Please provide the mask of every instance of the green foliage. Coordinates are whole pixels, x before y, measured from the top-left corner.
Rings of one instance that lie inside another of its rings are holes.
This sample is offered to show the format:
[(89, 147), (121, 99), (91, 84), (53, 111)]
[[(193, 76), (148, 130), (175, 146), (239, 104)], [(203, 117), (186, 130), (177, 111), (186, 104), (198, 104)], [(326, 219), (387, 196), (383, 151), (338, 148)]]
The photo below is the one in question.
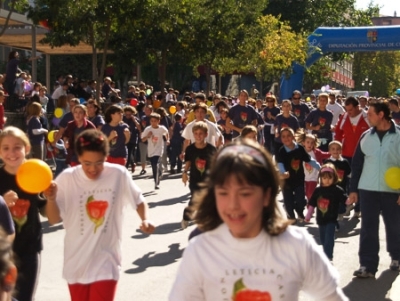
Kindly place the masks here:
[[(369, 90), (371, 96), (385, 96), (385, 97), (393, 95), (396, 89), (400, 87), (400, 51), (389, 51), (385, 52), (362, 52), (354, 54), (353, 73), (353, 78), (355, 81), (355, 86), (354, 90)], [(372, 81), (372, 85), (362, 86), (362, 82), (368, 77), (368, 81)]]
[(270, 0), (269, 3), (264, 12), (266, 14), (271, 14), (275, 16), (281, 16), (281, 19), (288, 22), (295, 32), (309, 34), (313, 32), (317, 28), (323, 26), (351, 26), (372, 25), (370, 17), (378, 15), (379, 11), (379, 7), (376, 5), (372, 5), (366, 10), (356, 10), (354, 6), (356, 0), (322, 0), (318, 1), (312, 0)]
[(280, 77), (283, 72), (290, 75), (293, 62), (304, 64), (306, 57), (306, 52), (308, 45), (307, 39), (301, 35), (293, 32), (290, 27), (285, 23), (272, 16), (268, 15), (259, 18), (253, 26), (246, 27), (243, 43), (239, 46), (234, 56), (223, 58), (217, 68), (225, 73), (231, 73), (235, 70), (239, 72), (253, 72), (258, 80), (272, 80)]

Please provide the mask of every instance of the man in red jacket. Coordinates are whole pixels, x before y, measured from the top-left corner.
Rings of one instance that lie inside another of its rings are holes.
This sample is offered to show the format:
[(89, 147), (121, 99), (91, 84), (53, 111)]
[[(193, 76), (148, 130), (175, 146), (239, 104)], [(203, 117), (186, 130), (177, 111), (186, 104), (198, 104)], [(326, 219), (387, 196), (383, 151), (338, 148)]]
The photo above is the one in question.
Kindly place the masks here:
[[(335, 132), (335, 140), (342, 142), (342, 156), (347, 159), (350, 165), (351, 165), (353, 155), (358, 143), (359, 139), (363, 132), (364, 132), (370, 128), (369, 122), (367, 118), (367, 112), (361, 109), (359, 103), (357, 99), (353, 97), (348, 97), (345, 101), (344, 106), (345, 104), (346, 114), (341, 115), (336, 125)], [(360, 206), (358, 201), (354, 209), (355, 210), (354, 217), (360, 217)]]

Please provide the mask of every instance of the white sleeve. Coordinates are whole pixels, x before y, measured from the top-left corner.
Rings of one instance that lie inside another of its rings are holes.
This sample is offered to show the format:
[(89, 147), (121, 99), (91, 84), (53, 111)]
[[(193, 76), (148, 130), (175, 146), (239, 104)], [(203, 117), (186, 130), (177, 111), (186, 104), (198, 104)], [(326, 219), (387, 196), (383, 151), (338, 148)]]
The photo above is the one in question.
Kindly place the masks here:
[(134, 210), (136, 210), (138, 205), (145, 202), (145, 199), (140, 189), (132, 179), (130, 175), (126, 169), (125, 168), (123, 175), (122, 174), (123, 187), (124, 205), (131, 204)]
[(344, 294), (339, 285), (339, 276), (338, 272), (329, 261), (321, 248), (317, 244), (310, 234), (303, 230), (304, 239), (303, 242), (304, 246), (303, 249), (305, 253), (303, 264), (303, 269), (304, 273), (302, 290), (316, 300), (323, 301), (347, 301), (349, 300)]
[(39, 129), (33, 129), (32, 132), (34, 135), (38, 135), (42, 134), (47, 133), (47, 129), (41, 128)]
[(70, 174), (69, 172), (62, 172), (62, 173), (58, 175), (55, 181), (57, 185), (57, 191), (56, 202), (59, 209), (60, 215), (63, 220), (65, 219), (66, 205), (66, 200), (68, 199), (69, 195), (66, 194), (70, 191), (74, 191), (68, 189), (69, 185), (69, 180), (68, 178)]
[(184, 251), (182, 260), (178, 269), (175, 280), (168, 298), (169, 301), (204, 301), (205, 298), (202, 286), (203, 283), (199, 265), (196, 259), (196, 255), (195, 248), (191, 242), (188, 247)]
[(190, 126), (190, 122), (184, 129), (181, 135), (184, 139), (191, 140), (190, 131), (192, 130), (192, 126)]
[(150, 128), (146, 127), (141, 134), (141, 138), (144, 138), (146, 135), (147, 137), (147, 135), (149, 131), (148, 129)]

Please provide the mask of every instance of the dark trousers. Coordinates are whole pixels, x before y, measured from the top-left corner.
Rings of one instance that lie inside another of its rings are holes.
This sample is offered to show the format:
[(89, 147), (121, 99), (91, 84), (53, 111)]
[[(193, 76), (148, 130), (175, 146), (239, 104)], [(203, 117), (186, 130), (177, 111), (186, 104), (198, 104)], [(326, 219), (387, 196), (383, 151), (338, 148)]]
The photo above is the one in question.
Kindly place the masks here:
[(321, 244), (323, 247), (324, 252), (329, 259), (332, 260), (333, 258), (333, 254), (335, 235), (336, 221), (321, 225), (319, 225), (319, 231)]
[(129, 168), (129, 166), (132, 166), (132, 170), (134, 167), (135, 156), (136, 148), (136, 142), (130, 142), (126, 145), (127, 147), (127, 157), (126, 168)]
[(20, 301), (32, 301), (35, 293), (36, 285), (38, 278), (38, 274), (40, 263), (40, 253), (36, 253), (32, 254), (28, 254), (17, 258), (18, 277), (16, 285), (15, 294), (15, 298)]
[(161, 167), (161, 163), (160, 156), (154, 156), (149, 158), (151, 164), (153, 176), (154, 181), (157, 186), (160, 182), (161, 171), (162, 171)]
[(184, 209), (183, 216), (183, 220), (187, 221), (191, 221), (192, 219), (192, 215), (193, 211), (192, 208), (193, 204), (193, 200), (194, 194), (200, 189), (197, 187), (189, 187), (190, 189), (190, 195), (191, 193), (190, 199), (188, 204)]
[(274, 139), (275, 138), (274, 134), (271, 134), (270, 131), (271, 126), (265, 126), (264, 129), (264, 145), (265, 149), (269, 151), (269, 153), (273, 155), (275, 153), (275, 149), (274, 144), (275, 146)]
[(377, 192), (375, 191), (359, 190), (359, 196), (361, 200), (361, 212), (362, 216), (361, 223), (359, 254), (360, 265), (366, 267), (368, 271), (375, 273), (377, 270), (379, 262), (379, 251), (380, 247), (379, 240), (379, 217), (381, 212), (384, 221), (386, 233), (386, 240), (387, 250), (393, 261), (394, 260), (400, 260), (400, 206), (396, 203), (399, 197), (398, 193)]
[[(360, 212), (360, 201), (361, 201), (359, 197), (358, 196), (358, 201), (355, 205), (354, 210), (356, 212)], [(348, 161), (350, 166), (351, 166), (352, 162), (352, 157), (348, 157), (342, 156)], [(350, 191), (350, 179), (348, 179), (347, 184), (347, 191)]]
[(171, 170), (173, 170), (177, 165), (177, 170), (180, 171), (181, 171), (182, 167), (182, 161), (179, 156), (181, 154), (182, 148), (182, 143), (178, 142), (179, 143), (173, 142), (171, 142), (170, 153), (169, 161), (170, 159)]
[(304, 216), (303, 212), (306, 204), (305, 195), (305, 189), (304, 185), (300, 185), (300, 186), (294, 188), (286, 186), (282, 190), (284, 201), (285, 208), (287, 215), (289, 219), (295, 219), (295, 217), (294, 210), (297, 213), (299, 218), (304, 218)]

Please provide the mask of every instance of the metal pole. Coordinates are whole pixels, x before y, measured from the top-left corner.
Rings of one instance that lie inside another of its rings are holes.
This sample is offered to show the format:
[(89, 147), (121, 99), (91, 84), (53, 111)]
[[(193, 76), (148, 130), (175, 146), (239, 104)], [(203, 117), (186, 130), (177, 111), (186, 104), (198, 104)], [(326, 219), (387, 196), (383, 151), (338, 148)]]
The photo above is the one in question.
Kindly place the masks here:
[[(36, 57), (36, 26), (33, 25), (32, 28), (32, 57)], [(35, 58), (33, 61), (32, 59), (32, 81), (35, 82), (37, 81), (37, 62)]]
[(51, 86), (50, 71), (51, 71), (50, 64), (50, 54), (46, 54), (46, 85), (48, 92), (53, 91), (53, 87)]

